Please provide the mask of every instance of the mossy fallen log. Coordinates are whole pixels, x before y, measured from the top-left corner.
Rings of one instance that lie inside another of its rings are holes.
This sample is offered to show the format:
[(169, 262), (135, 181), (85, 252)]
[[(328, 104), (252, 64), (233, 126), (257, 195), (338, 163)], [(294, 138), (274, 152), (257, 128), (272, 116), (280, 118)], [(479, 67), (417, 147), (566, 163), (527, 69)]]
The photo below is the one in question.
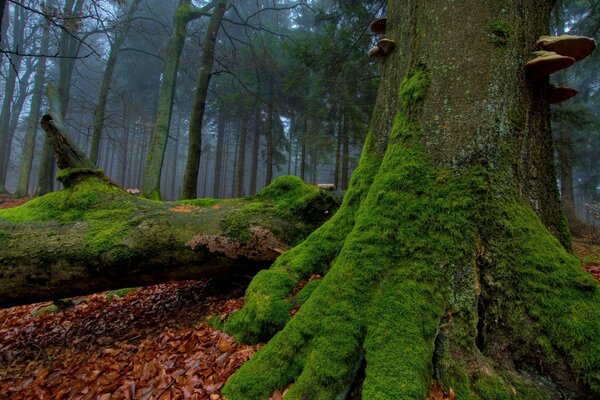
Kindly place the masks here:
[(301, 241), (333, 214), (339, 201), (330, 193), (306, 184), (296, 177), (281, 177), (260, 193), (250, 198), (225, 200), (199, 199), (177, 202), (157, 202), (130, 195), (107, 178), (97, 169), (77, 168), (61, 170), (56, 178), (65, 183), (66, 189), (37, 198), (19, 207), (0, 211), (0, 307), (79, 295), (95, 291), (228, 273), (235, 270), (248, 272), (267, 266), (282, 252)]

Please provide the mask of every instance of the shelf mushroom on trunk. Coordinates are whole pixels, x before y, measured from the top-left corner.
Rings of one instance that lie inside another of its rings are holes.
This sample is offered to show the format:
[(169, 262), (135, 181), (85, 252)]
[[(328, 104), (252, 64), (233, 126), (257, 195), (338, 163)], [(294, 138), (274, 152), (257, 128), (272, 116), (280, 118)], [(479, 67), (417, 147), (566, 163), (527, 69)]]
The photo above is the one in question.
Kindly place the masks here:
[(386, 31), (387, 17), (383, 17), (375, 20), (371, 22), (370, 27), (371, 31), (375, 33), (376, 34), (381, 35), (385, 34)]
[(593, 52), (596, 47), (596, 43), (594, 39), (582, 36), (568, 35), (562, 35), (560, 36), (541, 36), (536, 44), (539, 50), (554, 52), (561, 55), (571, 57), (578, 61), (583, 59)]
[(549, 95), (548, 100), (550, 104), (555, 104), (563, 102), (577, 95), (578, 91), (575, 89), (567, 87), (553, 87)]
[(544, 51), (538, 51), (534, 53), (536, 57), (525, 64), (525, 70), (528, 75), (529, 76), (534, 79), (538, 79), (549, 75), (555, 72), (569, 67), (575, 63), (575, 59), (571, 57), (561, 55), (554, 52)]
[[(582, 36), (568, 35), (563, 35), (559, 36), (541, 36), (536, 43), (538, 51), (534, 52), (535, 58), (526, 63), (524, 68), (528, 76), (533, 79), (539, 79), (549, 75), (557, 71), (567, 68), (591, 54), (596, 49), (596, 43), (594, 39)], [(578, 91), (572, 88), (564, 87), (553, 87), (549, 94), (548, 98), (549, 104), (556, 104), (567, 100), (577, 95)]]
[(370, 49), (368, 53), (369, 57), (381, 63), (384, 61), (387, 56), (393, 52), (396, 46), (396, 42), (390, 39), (385, 38), (378, 41), (376, 46)]

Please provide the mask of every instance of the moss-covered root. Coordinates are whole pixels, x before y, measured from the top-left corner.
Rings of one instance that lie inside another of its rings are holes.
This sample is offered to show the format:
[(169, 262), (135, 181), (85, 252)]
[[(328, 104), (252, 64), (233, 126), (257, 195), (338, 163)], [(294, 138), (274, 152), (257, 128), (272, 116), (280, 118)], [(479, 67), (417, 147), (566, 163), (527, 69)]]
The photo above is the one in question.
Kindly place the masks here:
[(486, 247), (488, 251), (487, 260), (494, 267), (483, 270), (483, 278), (490, 303), (488, 307), (491, 315), (486, 320), (499, 321), (494, 325), (490, 322), (492, 332), (497, 332), (493, 339), (506, 342), (514, 358), (525, 365), (535, 363), (550, 375), (557, 384), (582, 396), (582, 391), (591, 398), (596, 398), (600, 393), (600, 303), (600, 285), (580, 267), (578, 260), (567, 252), (547, 231), (530, 207), (518, 202), (506, 202), (499, 205), (488, 223), (482, 225), (488, 227)]
[(373, 300), (369, 314), (368, 330), (365, 342), (366, 364), (366, 376), (362, 389), (362, 396), (366, 399), (421, 399), (430, 386), (433, 368), (432, 363), (435, 339), (447, 300), (443, 289), (444, 285), (440, 273), (432, 268), (418, 263), (411, 263), (392, 275), (382, 284)]
[[(250, 400), (267, 399), (275, 389), (282, 389), (293, 382), (285, 399), (343, 399), (355, 376), (363, 353), (367, 361), (366, 378), (363, 385), (363, 398), (395, 400), (425, 398), (432, 375), (431, 363), (436, 333), (447, 299), (441, 272), (420, 263), (402, 264), (399, 269), (388, 273), (378, 270), (379, 262), (386, 264), (390, 259), (378, 258), (367, 269), (382, 282), (376, 294), (369, 287), (377, 286), (373, 281), (365, 282), (364, 277), (346, 257), (342, 257), (291, 321), (257, 355), (244, 365), (227, 383), (222, 393), (229, 400)], [(364, 303), (364, 308), (355, 305)]]
[[(344, 197), (340, 210), (328, 221), (314, 232), (301, 244), (282, 255), (269, 270), (263, 270), (254, 278), (246, 292), (244, 308), (232, 315), (225, 325), (224, 329), (235, 336), (240, 341), (250, 343), (269, 340), (276, 332), (282, 329), (290, 318), (290, 311), (294, 305), (287, 298), (299, 282), (307, 279), (311, 274), (325, 274), (341, 250), (345, 240), (354, 225), (356, 211), (366, 193), (381, 162), (381, 157), (371, 155), (369, 151), (364, 151), (361, 163), (353, 175), (351, 187)], [(369, 149), (372, 143), (370, 134), (365, 144), (365, 149)]]

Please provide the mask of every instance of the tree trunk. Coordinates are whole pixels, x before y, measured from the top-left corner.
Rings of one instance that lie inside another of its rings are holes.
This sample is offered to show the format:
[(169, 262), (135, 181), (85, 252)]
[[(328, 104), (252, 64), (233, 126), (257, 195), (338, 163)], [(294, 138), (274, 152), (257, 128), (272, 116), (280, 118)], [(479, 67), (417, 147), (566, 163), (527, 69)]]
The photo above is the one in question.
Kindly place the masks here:
[(219, 112), (217, 127), (217, 142), (215, 154), (215, 170), (213, 185), (213, 197), (217, 198), (221, 198), (221, 191), (223, 162), (224, 145), (225, 137), (226, 120), (225, 116), (225, 112), (221, 109)]
[(19, 78), (19, 85), (18, 96), (14, 99), (10, 117), (7, 145), (4, 149), (4, 153), (2, 157), (4, 160), (4, 164), (3, 168), (6, 175), (1, 179), (5, 184), (9, 174), (10, 159), (11, 159), (13, 143), (14, 138), (21, 119), (21, 115), (26, 101), (30, 96), (29, 85), (30, 79), (35, 69), (35, 65), (32, 59), (26, 59), (27, 65), (24, 71), (20, 71)]
[(2, 44), (2, 41), (5, 34), (5, 27), (3, 27), (4, 21), (4, 17), (7, 1), (8, 0), (0, 0), (0, 44)]
[(167, 53), (165, 57), (163, 73), (159, 96), (156, 120), (148, 154), (146, 160), (142, 180), (142, 196), (152, 199), (160, 199), (160, 180), (168, 136), (168, 132), (170, 124), (179, 62), (187, 31), (186, 27), (188, 20), (185, 14), (191, 5), (191, 0), (180, 0), (175, 14), (172, 33), (167, 46)]
[(244, 115), (241, 121), (237, 156), (235, 173), (233, 197), (242, 197), (244, 194), (244, 181), (245, 163), (246, 143), (248, 127), (249, 117)]
[(306, 138), (308, 131), (308, 122), (306, 117), (304, 117), (302, 134), (300, 140), (301, 151), (300, 164), (300, 175), (301, 179), (305, 180), (306, 167), (307, 149), (306, 142), (307, 138)]
[[(265, 136), (266, 136), (266, 165), (265, 186), (270, 184), (273, 178), (273, 163), (274, 141), (274, 131), (273, 115), (274, 111), (273, 100), (269, 100), (267, 107), (267, 124), (268, 124)], [(270, 95), (273, 96), (272, 90)]]
[(334, 184), (336, 188), (340, 188), (341, 166), (342, 144), (342, 138), (345, 133), (343, 130), (343, 114), (340, 107), (338, 115), (337, 128), (337, 139), (336, 143), (335, 164), (333, 184)]
[(134, 15), (141, 0), (131, 0), (129, 8), (124, 21), (116, 28), (115, 37), (111, 45), (110, 50), (103, 77), (94, 114), (94, 121), (92, 131), (92, 140), (90, 152), (90, 158), (92, 162), (97, 163), (98, 154), (107, 100), (113, 75), (121, 48), (127, 37)]
[[(425, 399), (433, 379), (438, 380), (447, 393), (452, 389), (457, 399), (497, 399), (596, 398), (600, 396), (600, 286), (560, 244), (569, 242), (559, 210), (549, 128), (548, 79), (527, 79), (523, 69), (539, 36), (546, 33), (552, 0), (463, 0), (451, 3), (432, 0), (389, 1), (386, 37), (396, 41), (396, 50), (383, 62), (382, 81), (363, 155), (338, 213), (302, 243), (279, 258), (269, 271), (260, 271), (247, 290), (244, 308), (229, 318), (224, 327), (243, 341), (270, 341), (229, 379), (221, 393), (230, 400), (267, 399), (275, 389), (286, 390), (286, 399), (344, 399), (350, 388), (360, 389), (362, 399)], [(314, 277), (299, 293), (295, 288)]]
[(199, 172), (202, 138), (202, 126), (206, 104), (208, 90), (214, 62), (214, 55), (218, 34), (224, 14), (226, 10), (227, 0), (217, 0), (210, 20), (206, 32), (202, 47), (202, 54), (200, 62), (200, 70), (195, 92), (195, 97), (190, 119), (188, 139), (188, 153), (186, 166), (183, 181), (182, 197), (185, 199), (197, 198), (197, 185)]
[(254, 119), (254, 126), (252, 146), (252, 157), (250, 171), (250, 181), (249, 194), (253, 195), (256, 193), (257, 189), (258, 161), (259, 161), (260, 137), (261, 131), (261, 109), (259, 105), (256, 105)]
[(349, 138), (347, 130), (347, 126), (345, 116), (342, 116), (342, 156), (341, 185), (341, 190), (347, 190), (349, 185)]
[[(22, 57), (14, 54), (11, 58), (11, 65), (8, 71), (4, 92), (4, 99), (0, 113), (0, 192), (6, 192), (5, 187), (8, 163), (6, 159), (7, 151), (11, 144), (11, 140), (10, 122), (13, 109), (13, 99), (17, 81), (17, 75), (21, 66)], [(23, 8), (19, 8), (18, 12), (14, 12), (13, 33), (13, 45), (18, 46), (23, 45), (25, 26), (25, 13)]]
[[(37, 62), (31, 103), (30, 106), (30, 113), (27, 121), (27, 129), (24, 142), (18, 184), (15, 194), (18, 198), (28, 194), (32, 166), (41, 104), (46, 70), (46, 57), (40, 57)], [(40, 54), (45, 54), (48, 52), (49, 38), (49, 29), (45, 25), (40, 46)]]

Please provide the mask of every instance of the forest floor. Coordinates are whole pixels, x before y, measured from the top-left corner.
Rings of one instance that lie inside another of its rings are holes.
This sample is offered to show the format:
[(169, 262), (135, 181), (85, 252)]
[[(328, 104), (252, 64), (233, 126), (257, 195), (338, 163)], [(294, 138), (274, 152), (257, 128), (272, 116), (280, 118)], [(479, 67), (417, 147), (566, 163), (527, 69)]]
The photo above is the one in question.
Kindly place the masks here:
[[(0, 309), (0, 400), (11, 399), (205, 399), (214, 400), (221, 399), (220, 389), (229, 376), (256, 352), (261, 345), (249, 346), (239, 344), (231, 337), (210, 327), (205, 321), (212, 315), (222, 318), (243, 305), (243, 293), (251, 277), (236, 277), (225, 280), (210, 279), (198, 281), (172, 282), (155, 286), (98, 293), (75, 299), (59, 309), (51, 302)], [(582, 266), (600, 280), (600, 245), (575, 240), (574, 251), (582, 260)], [(26, 200), (0, 196), (0, 208), (18, 206)], [(449, 398), (433, 385), (429, 399)], [(283, 393), (276, 391), (270, 399), (280, 400)]]

